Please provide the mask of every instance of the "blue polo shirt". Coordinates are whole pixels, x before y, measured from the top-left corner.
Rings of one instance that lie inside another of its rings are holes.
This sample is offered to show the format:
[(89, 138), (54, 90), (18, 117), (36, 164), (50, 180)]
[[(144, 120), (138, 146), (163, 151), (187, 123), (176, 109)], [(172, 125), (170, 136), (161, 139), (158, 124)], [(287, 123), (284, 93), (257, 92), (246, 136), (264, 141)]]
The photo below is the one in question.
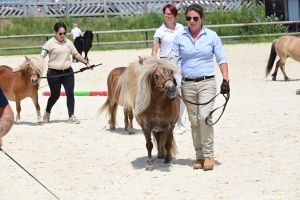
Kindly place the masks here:
[(214, 55), (219, 66), (223, 63), (227, 63), (227, 59), (224, 51), (220, 37), (213, 31), (209, 29), (202, 25), (202, 30), (195, 43), (188, 27), (187, 26), (183, 31), (176, 35), (172, 47), (172, 60), (177, 63), (179, 57), (181, 57), (181, 75), (186, 78), (194, 78), (204, 76), (208, 76), (215, 75), (214, 66), (214, 62), (213, 57)]
[(0, 107), (3, 106), (7, 105), (8, 103), (7, 99), (6, 98), (3, 93), (2, 89), (0, 87)]

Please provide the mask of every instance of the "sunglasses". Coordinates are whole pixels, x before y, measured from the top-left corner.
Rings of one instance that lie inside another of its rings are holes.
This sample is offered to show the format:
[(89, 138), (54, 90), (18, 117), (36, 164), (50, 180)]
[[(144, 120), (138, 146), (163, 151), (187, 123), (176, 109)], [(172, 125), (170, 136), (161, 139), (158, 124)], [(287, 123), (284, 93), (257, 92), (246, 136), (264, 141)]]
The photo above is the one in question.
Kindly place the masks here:
[(199, 17), (194, 17), (186, 16), (186, 20), (189, 21), (193, 18), (194, 21), (198, 21), (199, 19)]
[(66, 35), (66, 32), (62, 32), (64, 33), (57, 33), (61, 36), (62, 35)]

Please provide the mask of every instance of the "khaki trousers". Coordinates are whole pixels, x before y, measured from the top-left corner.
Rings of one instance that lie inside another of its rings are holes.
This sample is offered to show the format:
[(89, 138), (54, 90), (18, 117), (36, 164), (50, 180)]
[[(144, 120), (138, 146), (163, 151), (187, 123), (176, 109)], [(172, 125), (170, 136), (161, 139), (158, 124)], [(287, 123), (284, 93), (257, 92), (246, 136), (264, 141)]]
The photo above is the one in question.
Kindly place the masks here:
[[(213, 147), (214, 143), (214, 131), (213, 126), (208, 126), (205, 122), (205, 120), (208, 115), (213, 109), (214, 104), (214, 100), (207, 105), (199, 106), (195, 105), (185, 102), (189, 118), (191, 125), (191, 130), (193, 141), (194, 146), (196, 153), (196, 159), (204, 159), (204, 157), (214, 157), (214, 151)], [(216, 85), (215, 78), (211, 78), (197, 82), (189, 81), (181, 81), (181, 89), (183, 98), (194, 103), (205, 103), (212, 99), (216, 94)], [(212, 116), (208, 120), (209, 123), (212, 123)]]

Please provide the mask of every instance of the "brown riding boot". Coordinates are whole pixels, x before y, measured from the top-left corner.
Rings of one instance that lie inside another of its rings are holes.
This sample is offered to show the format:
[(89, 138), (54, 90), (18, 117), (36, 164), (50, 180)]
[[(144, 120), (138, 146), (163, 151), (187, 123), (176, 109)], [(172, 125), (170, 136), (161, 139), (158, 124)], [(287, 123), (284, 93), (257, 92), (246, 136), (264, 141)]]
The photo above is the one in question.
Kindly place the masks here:
[(213, 170), (214, 164), (214, 158), (212, 157), (205, 157), (204, 160), (204, 166), (203, 167), (204, 171), (209, 170)]
[(204, 164), (204, 160), (202, 159), (198, 159), (194, 165), (194, 169), (203, 169)]

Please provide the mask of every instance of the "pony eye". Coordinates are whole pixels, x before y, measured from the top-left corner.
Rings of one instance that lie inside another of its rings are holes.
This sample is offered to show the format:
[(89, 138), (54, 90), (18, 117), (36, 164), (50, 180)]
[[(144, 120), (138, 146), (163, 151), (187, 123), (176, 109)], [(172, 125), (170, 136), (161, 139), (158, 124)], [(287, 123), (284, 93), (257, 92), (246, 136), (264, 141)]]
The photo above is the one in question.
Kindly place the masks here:
[(160, 76), (157, 74), (155, 74), (155, 78), (158, 79), (159, 79)]

